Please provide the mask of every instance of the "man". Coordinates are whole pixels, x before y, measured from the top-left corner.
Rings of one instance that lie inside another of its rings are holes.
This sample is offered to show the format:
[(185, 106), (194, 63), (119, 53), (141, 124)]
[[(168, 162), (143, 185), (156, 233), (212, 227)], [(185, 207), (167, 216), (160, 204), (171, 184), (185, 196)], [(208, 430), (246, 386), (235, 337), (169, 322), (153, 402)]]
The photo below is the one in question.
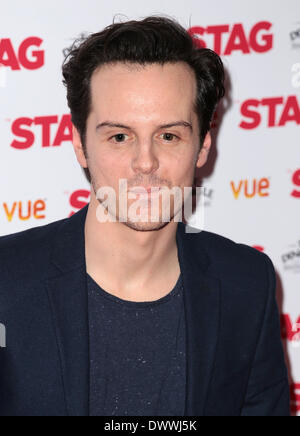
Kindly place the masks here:
[[(7, 347), (0, 353), (0, 415), (181, 416), (224, 415), (289, 415), (289, 387), (280, 336), (278, 310), (275, 299), (275, 273), (270, 257), (251, 248), (207, 231), (188, 232), (186, 224), (176, 220), (181, 210), (174, 195), (169, 204), (170, 220), (161, 219), (168, 208), (161, 199), (166, 189), (192, 187), (195, 171), (206, 163), (211, 145), (210, 124), (217, 104), (224, 94), (224, 70), (220, 58), (210, 50), (196, 48), (187, 32), (175, 20), (152, 16), (143, 20), (114, 24), (74, 45), (64, 63), (63, 72), (73, 124), (73, 145), (78, 160), (92, 185), (90, 204), (69, 218), (0, 239), (0, 320), (5, 326)], [(115, 205), (101, 196), (101, 187), (111, 188), (117, 195)], [(129, 194), (138, 188), (165, 188), (149, 196)], [(127, 181), (127, 208), (119, 195), (121, 179)], [(150, 220), (149, 204), (158, 215), (156, 220)], [(140, 221), (133, 212), (136, 201), (139, 205)]]

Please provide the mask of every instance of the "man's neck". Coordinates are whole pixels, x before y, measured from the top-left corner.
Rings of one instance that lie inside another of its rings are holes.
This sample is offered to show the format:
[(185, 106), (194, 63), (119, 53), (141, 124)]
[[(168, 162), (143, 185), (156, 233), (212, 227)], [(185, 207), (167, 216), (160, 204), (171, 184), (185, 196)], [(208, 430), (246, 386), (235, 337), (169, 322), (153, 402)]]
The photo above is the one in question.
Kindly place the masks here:
[(90, 202), (85, 225), (85, 251), (87, 272), (104, 290), (125, 300), (134, 301), (155, 301), (168, 294), (175, 286), (180, 274), (180, 269), (176, 241), (176, 234), (178, 223), (172, 221), (158, 231), (137, 231), (120, 222), (111, 222), (101, 223), (97, 220), (96, 211), (98, 203)]

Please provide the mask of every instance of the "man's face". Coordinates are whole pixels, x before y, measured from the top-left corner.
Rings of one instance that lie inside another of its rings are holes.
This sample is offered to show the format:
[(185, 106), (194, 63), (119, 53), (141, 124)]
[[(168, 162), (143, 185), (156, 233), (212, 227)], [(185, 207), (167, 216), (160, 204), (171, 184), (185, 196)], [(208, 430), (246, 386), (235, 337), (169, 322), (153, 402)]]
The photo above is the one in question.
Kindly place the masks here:
[[(74, 145), (78, 160), (83, 167), (88, 167), (91, 175), (93, 189), (96, 194), (100, 187), (112, 187), (116, 194), (116, 210), (114, 218), (119, 221), (120, 214), (119, 191), (119, 179), (126, 179), (128, 190), (135, 187), (165, 187), (169, 189), (180, 187), (183, 195), (183, 188), (193, 186), (196, 166), (201, 167), (205, 162), (210, 142), (207, 136), (205, 150), (199, 153), (200, 145), (198, 119), (193, 110), (193, 104), (196, 94), (196, 82), (194, 73), (187, 64), (181, 62), (174, 64), (168, 63), (163, 65), (153, 64), (143, 67), (137, 64), (117, 63), (103, 66), (94, 72), (91, 79), (91, 90), (92, 108), (87, 121), (86, 132), (86, 156), (83, 155), (78, 132), (74, 129)], [(158, 220), (151, 222), (151, 200), (145, 202), (139, 211), (144, 218), (142, 222), (135, 222), (129, 218), (123, 224), (135, 230), (157, 230), (168, 224), (162, 221), (163, 210), (162, 199), (158, 203)], [(171, 195), (170, 221), (179, 212), (174, 205), (174, 196)], [(128, 208), (141, 197), (130, 198), (127, 191)], [(128, 127), (98, 126), (106, 122)], [(185, 125), (160, 127), (184, 121)]]

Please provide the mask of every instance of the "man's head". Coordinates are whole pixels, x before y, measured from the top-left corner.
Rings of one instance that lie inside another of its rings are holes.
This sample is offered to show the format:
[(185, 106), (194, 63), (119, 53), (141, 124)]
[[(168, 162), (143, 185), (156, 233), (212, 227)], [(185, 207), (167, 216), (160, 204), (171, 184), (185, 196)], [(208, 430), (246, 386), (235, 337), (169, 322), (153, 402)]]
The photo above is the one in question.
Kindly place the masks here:
[[(119, 179), (128, 179), (128, 188), (143, 186), (191, 187), (193, 183), (196, 168), (205, 165), (211, 144), (210, 125), (217, 104), (224, 94), (224, 72), (222, 63), (218, 55), (208, 49), (197, 49), (191, 36), (176, 22), (168, 18), (152, 16), (143, 20), (112, 24), (99, 33), (94, 34), (73, 45), (63, 65), (64, 83), (67, 87), (67, 96), (73, 124), (73, 142), (78, 161), (85, 170), (86, 176), (93, 186), (95, 192), (102, 186), (112, 186), (117, 194)], [(147, 227), (131, 222), (130, 227), (147, 230), (158, 228), (151, 222)], [(101, 125), (114, 122), (117, 126)]]

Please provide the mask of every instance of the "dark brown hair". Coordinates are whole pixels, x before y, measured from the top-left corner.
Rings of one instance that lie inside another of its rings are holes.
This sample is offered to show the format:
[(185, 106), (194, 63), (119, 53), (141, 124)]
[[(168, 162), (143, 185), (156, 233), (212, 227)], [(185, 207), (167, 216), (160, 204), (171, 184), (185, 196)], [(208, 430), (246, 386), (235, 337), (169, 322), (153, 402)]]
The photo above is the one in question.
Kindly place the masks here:
[[(224, 82), (224, 68), (220, 57), (212, 50), (198, 47), (191, 36), (178, 22), (171, 18), (153, 15), (139, 21), (135, 20), (118, 23), (113, 23), (100, 32), (76, 39), (70, 48), (65, 50), (65, 59), (62, 66), (63, 82), (67, 89), (67, 99), (71, 114), (72, 122), (79, 132), (84, 150), (86, 152), (86, 124), (91, 108), (90, 81), (93, 73), (100, 65), (116, 62), (137, 63), (143, 65), (152, 63), (185, 62), (192, 68), (195, 73), (197, 84), (197, 94), (194, 109), (198, 116), (201, 147), (208, 131), (218, 102), (225, 95)], [(91, 180), (89, 171), (85, 168), (85, 173), (90, 183)]]

